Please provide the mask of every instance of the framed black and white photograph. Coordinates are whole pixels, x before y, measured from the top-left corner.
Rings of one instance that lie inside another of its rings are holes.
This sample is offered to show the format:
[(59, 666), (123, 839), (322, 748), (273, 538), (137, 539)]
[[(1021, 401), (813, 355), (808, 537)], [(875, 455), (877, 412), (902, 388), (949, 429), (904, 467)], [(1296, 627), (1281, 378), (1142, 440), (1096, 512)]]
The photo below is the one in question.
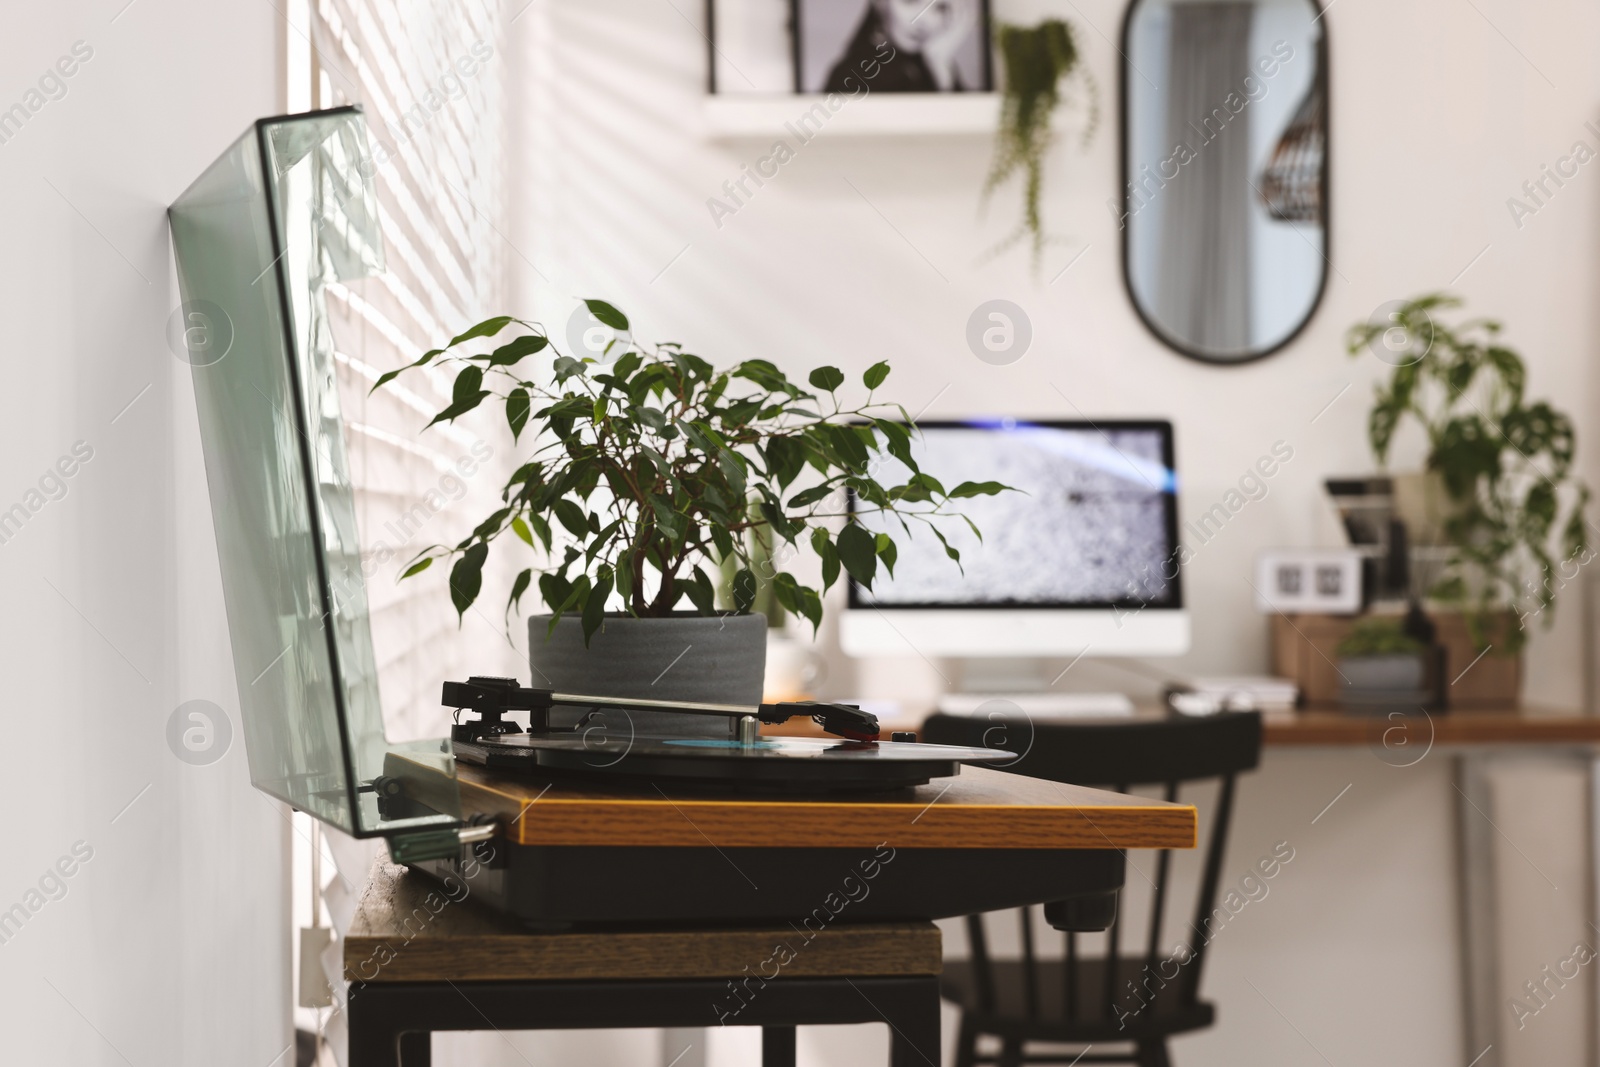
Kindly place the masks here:
[(795, 91), (860, 95), (865, 92), (972, 92), (992, 89), (988, 0), (793, 0)]

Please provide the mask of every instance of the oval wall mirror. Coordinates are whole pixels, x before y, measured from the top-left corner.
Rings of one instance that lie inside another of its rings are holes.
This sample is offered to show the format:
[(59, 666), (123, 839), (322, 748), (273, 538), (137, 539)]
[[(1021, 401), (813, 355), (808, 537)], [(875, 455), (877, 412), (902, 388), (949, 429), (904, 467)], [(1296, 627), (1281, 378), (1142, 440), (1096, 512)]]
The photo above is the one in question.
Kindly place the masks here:
[(1328, 267), (1328, 92), (1322, 10), (1315, 0), (1132, 0), (1123, 27), (1121, 146), (1124, 191), (1114, 206), (1122, 229), (1125, 278), (1133, 304), (1144, 322), (1162, 341), (1184, 355), (1214, 363), (1235, 364), (1263, 357), (1286, 345), (1308, 322), (1322, 295)]

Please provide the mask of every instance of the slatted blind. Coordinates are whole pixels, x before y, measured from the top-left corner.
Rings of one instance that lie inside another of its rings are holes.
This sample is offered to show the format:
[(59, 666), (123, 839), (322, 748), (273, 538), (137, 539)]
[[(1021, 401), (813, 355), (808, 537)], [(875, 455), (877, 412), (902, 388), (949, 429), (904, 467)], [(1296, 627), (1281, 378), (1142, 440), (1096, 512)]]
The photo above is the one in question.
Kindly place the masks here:
[(378, 276), (328, 290), (384, 710), (391, 740), (440, 735), (445, 731), (438, 700), (441, 680), (476, 673), (525, 673), (505, 634), (501, 610), (505, 583), (487, 572), (483, 597), (459, 626), (446, 592), (447, 569), (439, 567), (397, 585), (396, 577), (416, 551), (432, 543), (455, 543), (494, 508), (512, 460), (510, 436), (490, 412), (418, 433), (431, 416), (448, 402), (451, 377), (432, 370), (411, 373), (369, 397), (378, 374), (413, 360), (471, 324), (505, 310), (505, 245), (497, 230), (504, 208), (506, 76), (501, 8), (492, 0), (444, 4), (409, 0), (309, 0), (301, 41), (291, 16), (291, 46), (310, 54), (289, 70), (310, 81), (309, 103), (318, 109), (359, 102), (366, 111), (388, 270)]

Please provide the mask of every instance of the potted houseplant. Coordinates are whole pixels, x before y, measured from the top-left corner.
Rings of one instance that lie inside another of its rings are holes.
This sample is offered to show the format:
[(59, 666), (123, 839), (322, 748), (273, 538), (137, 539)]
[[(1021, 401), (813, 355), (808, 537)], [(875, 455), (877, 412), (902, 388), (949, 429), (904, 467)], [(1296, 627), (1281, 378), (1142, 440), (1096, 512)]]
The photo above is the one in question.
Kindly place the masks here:
[(1542, 615), (1547, 626), (1558, 589), (1588, 560), (1587, 487), (1572, 475), (1576, 436), (1570, 418), (1544, 401), (1525, 396), (1526, 368), (1520, 356), (1500, 339), (1501, 324), (1484, 318), (1452, 325), (1434, 318), (1437, 311), (1458, 307), (1461, 301), (1440, 292), (1417, 297), (1348, 330), (1347, 349), (1353, 356), (1368, 348), (1394, 369), (1376, 388), (1367, 437), (1380, 466), (1386, 463), (1397, 431), (1408, 418), (1425, 432), (1426, 450), (1422, 471), (1394, 476), (1395, 505), (1413, 543), (1443, 545), (1445, 560), (1424, 591), (1436, 603), (1462, 611), (1475, 645), (1506, 656), (1519, 652), (1526, 640), (1528, 621)]
[(1082, 74), (1088, 93), (1088, 120), (1081, 138), (1086, 147), (1098, 126), (1099, 106), (1098, 87), (1082, 60), (1072, 24), (1052, 17), (1032, 26), (995, 23), (996, 44), (1004, 72), (1002, 104), (993, 160), (984, 187), (984, 199), (1019, 172), (1022, 178), (1023, 216), (1017, 228), (993, 249), (995, 256), (1025, 238), (1030, 239), (1033, 265), (1036, 272), (1046, 239), (1040, 207), (1045, 155), (1053, 142), (1051, 120), (1062, 99), (1061, 82), (1075, 73)]
[(1351, 710), (1385, 709), (1400, 706), (1421, 706), (1428, 701), (1424, 645), (1407, 633), (1400, 618), (1368, 617), (1357, 621), (1337, 647), (1337, 668), (1340, 676), (1342, 705)]
[[(673, 343), (644, 348), (633, 342), (627, 316), (605, 301), (587, 300), (589, 313), (618, 334), (600, 360), (562, 356), (540, 325), (502, 315), (477, 324), (407, 367), (381, 375), (373, 389), (425, 364), (455, 370), (451, 402), (427, 425), (454, 420), (488, 402), (501, 407), (513, 438), (532, 437), (530, 453), (505, 484), (500, 505), (457, 544), (425, 547), (401, 575), (406, 579), (449, 561), (449, 594), (459, 615), (478, 599), (490, 547), (510, 543), (534, 557), (514, 578), (505, 604), (508, 617), (532, 589), (548, 610), (528, 618), (533, 684), (567, 692), (747, 704), (760, 701), (767, 623), (753, 606), (765, 598), (819, 627), (823, 614), (822, 594), (845, 572), (869, 588), (880, 570), (892, 574), (897, 554), (895, 536), (863, 526), (861, 516), (892, 517), (901, 533), (923, 524), (960, 563), (939, 527), (956, 500), (1003, 491), (996, 481), (946, 486), (919, 468), (911, 448), (911, 421), (901, 407), (873, 399), (891, 371), (884, 361), (863, 372), (864, 402), (844, 402), (845, 374), (820, 366), (801, 387), (770, 362), (751, 358), (722, 370)], [(798, 580), (783, 564), (802, 546), (820, 557), (821, 590)], [(880, 481), (881, 469), (903, 471), (903, 481)], [(859, 501), (854, 518), (844, 512), (846, 491)], [(704, 716), (671, 727), (704, 730)]]

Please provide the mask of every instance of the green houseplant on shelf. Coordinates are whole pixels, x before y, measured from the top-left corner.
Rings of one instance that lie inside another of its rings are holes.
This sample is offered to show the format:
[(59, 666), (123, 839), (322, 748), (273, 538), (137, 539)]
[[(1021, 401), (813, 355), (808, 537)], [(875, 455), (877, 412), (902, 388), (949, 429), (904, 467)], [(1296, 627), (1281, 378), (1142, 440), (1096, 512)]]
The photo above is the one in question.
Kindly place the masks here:
[(1481, 648), (1513, 655), (1525, 645), (1528, 621), (1541, 615), (1548, 626), (1557, 591), (1589, 560), (1586, 485), (1572, 474), (1576, 437), (1571, 419), (1545, 401), (1526, 397), (1526, 367), (1521, 357), (1501, 340), (1502, 325), (1490, 319), (1475, 319), (1451, 325), (1434, 318), (1436, 312), (1460, 307), (1459, 299), (1434, 292), (1402, 303), (1384, 318), (1354, 325), (1345, 338), (1351, 356), (1369, 348), (1394, 369), (1377, 387), (1368, 421), (1368, 441), (1380, 465), (1386, 463), (1398, 429), (1409, 419), (1425, 431), (1426, 447), (1423, 472), (1394, 476), (1396, 505), (1415, 544), (1436, 544), (1446, 549), (1442, 569), (1426, 592), (1432, 600), (1463, 611), (1473, 640)]
[(1062, 82), (1076, 72), (1083, 76), (1087, 89), (1089, 112), (1082, 140), (1087, 146), (1098, 125), (1098, 87), (1082, 63), (1072, 24), (1058, 19), (1048, 19), (1032, 27), (995, 23), (994, 32), (1004, 74), (1001, 116), (991, 168), (984, 187), (985, 200), (1000, 186), (1020, 173), (1022, 179), (1023, 217), (1016, 230), (993, 248), (996, 255), (1027, 237), (1031, 242), (1033, 266), (1037, 270), (1046, 239), (1040, 206), (1045, 156), (1052, 143), (1051, 120), (1063, 98)]
[[(477, 324), (405, 368), (381, 375), (373, 389), (426, 364), (455, 371), (451, 401), (428, 425), (451, 421), (487, 403), (500, 407), (514, 439), (532, 438), (530, 453), (505, 484), (500, 505), (457, 544), (425, 547), (401, 575), (406, 579), (448, 561), (450, 597), (459, 615), (472, 608), (481, 591), (490, 547), (511, 541), (535, 558), (515, 576), (505, 604), (508, 616), (533, 589), (548, 613), (528, 619), (534, 684), (571, 692), (746, 703), (760, 700), (766, 621), (751, 608), (766, 597), (818, 627), (823, 617), (822, 594), (845, 572), (869, 588), (881, 571), (892, 574), (897, 554), (895, 535), (870, 530), (844, 513), (845, 491), (856, 494), (856, 516), (873, 515), (908, 536), (919, 524), (941, 541), (956, 565), (960, 554), (940, 530), (954, 501), (1004, 491), (997, 482), (966, 482), (948, 488), (916, 464), (905, 410), (873, 398), (891, 372), (883, 361), (863, 372), (864, 402), (852, 405), (841, 399), (846, 376), (829, 365), (812, 370), (802, 387), (769, 362), (753, 358), (722, 369), (670, 342), (649, 348), (614, 340), (599, 361), (561, 355), (540, 325), (503, 315)], [(781, 566), (803, 544), (820, 558), (820, 590)], [(631, 338), (627, 316), (605, 301), (587, 300), (589, 314), (623, 338)], [(905, 479), (885, 484), (877, 473), (892, 465)]]

